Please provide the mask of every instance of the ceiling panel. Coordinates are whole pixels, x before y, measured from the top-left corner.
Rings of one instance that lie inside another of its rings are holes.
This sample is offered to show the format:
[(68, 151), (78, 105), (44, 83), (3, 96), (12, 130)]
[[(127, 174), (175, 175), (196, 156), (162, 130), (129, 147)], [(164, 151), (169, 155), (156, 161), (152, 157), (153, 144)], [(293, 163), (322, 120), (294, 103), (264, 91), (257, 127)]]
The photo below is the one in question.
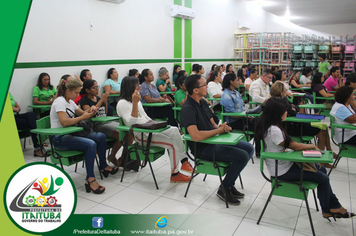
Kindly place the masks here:
[(287, 0), (257, 0), (264, 10), (278, 16), (285, 16), (287, 5), (289, 6), (290, 16), (290, 21), (300, 26), (317, 25), (341, 24), (356, 23), (356, 0)]

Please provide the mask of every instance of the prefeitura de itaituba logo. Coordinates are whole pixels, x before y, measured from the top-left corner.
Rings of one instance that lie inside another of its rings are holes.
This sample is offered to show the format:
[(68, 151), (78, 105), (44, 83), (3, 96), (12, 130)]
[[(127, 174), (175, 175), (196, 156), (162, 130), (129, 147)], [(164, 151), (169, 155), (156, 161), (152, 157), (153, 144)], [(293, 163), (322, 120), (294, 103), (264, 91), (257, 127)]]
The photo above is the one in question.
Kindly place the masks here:
[[(17, 212), (22, 212), (22, 222), (61, 222), (61, 205), (60, 203), (54, 194), (61, 188), (57, 188), (54, 186), (61, 186), (63, 183), (63, 178), (57, 177), (54, 182), (52, 174), (50, 180), (46, 177), (42, 178), (42, 180), (34, 180), (23, 189), (13, 200), (10, 205), (10, 210)], [(31, 190), (37, 190), (34, 192), (39, 192), (39, 194), (33, 195), (27, 193)]]
[(69, 217), (74, 205), (74, 195), (71, 183), (65, 174), (58, 168), (47, 164), (42, 163), (40, 164), (30, 164), (27, 168), (23, 168), (10, 179), (6, 191), (6, 204), (8, 208), (8, 214), (17, 225), (27, 230), (35, 232), (46, 232), (55, 229), (65, 222), (65, 220)]

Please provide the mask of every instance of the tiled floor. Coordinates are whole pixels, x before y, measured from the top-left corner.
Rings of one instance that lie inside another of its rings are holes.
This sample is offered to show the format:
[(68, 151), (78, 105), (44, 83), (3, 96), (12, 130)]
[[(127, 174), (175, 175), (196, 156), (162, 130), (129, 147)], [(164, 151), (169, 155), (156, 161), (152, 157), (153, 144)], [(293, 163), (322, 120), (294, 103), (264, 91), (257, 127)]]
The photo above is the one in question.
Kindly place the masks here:
[[(126, 172), (124, 182), (120, 182), (122, 169), (115, 175), (99, 181), (100, 184), (106, 187), (105, 193), (98, 195), (91, 193), (86, 193), (84, 187), (85, 169), (80, 167), (75, 174), (73, 165), (65, 169), (72, 178), (77, 189), (78, 198), (76, 212), (78, 214), (93, 214), (97, 213), (118, 214), (182, 214), (176, 220), (172, 220), (170, 226), (177, 229), (186, 229), (198, 225), (205, 225), (194, 230), (194, 235), (278, 235), (285, 236), (290, 235), (298, 236), (311, 235), (311, 232), (305, 205), (302, 201), (274, 196), (259, 226), (256, 223), (271, 188), (269, 183), (265, 181), (259, 170), (259, 159), (254, 158), (255, 164), (249, 163), (242, 173), (245, 197), (240, 206), (225, 207), (225, 203), (216, 196), (216, 191), (219, 184), (218, 177), (208, 176), (204, 183), (203, 176), (197, 176), (192, 183), (187, 198), (183, 197), (188, 184), (178, 183), (169, 183), (170, 167), (168, 157), (164, 156), (156, 161), (153, 165), (160, 190), (156, 189), (148, 166), (139, 172)], [(352, 212), (356, 212), (356, 160), (343, 158), (331, 175), (331, 184), (334, 191), (345, 208)], [(321, 212), (316, 212), (311, 193), (309, 199), (316, 235), (356, 235), (356, 219), (341, 219), (331, 223), (321, 217)], [(37, 157), (33, 157), (31, 148), (25, 148), (24, 153), (26, 163), (43, 160)], [(97, 177), (99, 176), (97, 168), (95, 169)], [(236, 185), (240, 189), (238, 181)], [(338, 149), (333, 146), (334, 151)]]

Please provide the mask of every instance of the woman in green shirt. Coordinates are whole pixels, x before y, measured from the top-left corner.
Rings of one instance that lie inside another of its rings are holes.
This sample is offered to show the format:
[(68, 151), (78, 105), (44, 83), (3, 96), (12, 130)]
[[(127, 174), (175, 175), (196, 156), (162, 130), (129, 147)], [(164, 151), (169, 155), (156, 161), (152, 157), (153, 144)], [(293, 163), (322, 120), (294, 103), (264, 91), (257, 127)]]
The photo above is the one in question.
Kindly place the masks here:
[(174, 97), (174, 101), (177, 107), (181, 107), (183, 105), (187, 98), (187, 91), (185, 87), (184, 82), (186, 78), (186, 76), (180, 76), (182, 77), (178, 77), (176, 81), (177, 89), (178, 89)]
[[(50, 78), (49, 74), (45, 73), (41, 73), (38, 79), (37, 84), (33, 89), (33, 104), (36, 105), (52, 105), (53, 100), (57, 91), (56, 90), (53, 85), (52, 86), (50, 82)], [(43, 117), (49, 115), (50, 108), (41, 108), (40, 115), (40, 117)]]

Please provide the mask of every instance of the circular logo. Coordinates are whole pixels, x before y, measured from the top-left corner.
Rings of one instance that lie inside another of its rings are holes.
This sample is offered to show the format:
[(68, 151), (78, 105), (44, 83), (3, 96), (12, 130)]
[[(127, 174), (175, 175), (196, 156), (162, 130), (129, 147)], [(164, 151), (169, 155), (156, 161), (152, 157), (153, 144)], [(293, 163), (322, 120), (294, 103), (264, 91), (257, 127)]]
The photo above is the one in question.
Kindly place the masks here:
[(6, 185), (4, 195), (4, 203), (6, 211), (9, 217), (17, 226), (23, 230), (31, 233), (40, 234), (54, 230), (63, 224), (70, 216), (74, 212), (76, 204), (76, 193), (74, 185), (70, 177), (63, 170), (56, 166), (48, 163), (37, 162), (25, 165), (20, 168), (11, 176)]

